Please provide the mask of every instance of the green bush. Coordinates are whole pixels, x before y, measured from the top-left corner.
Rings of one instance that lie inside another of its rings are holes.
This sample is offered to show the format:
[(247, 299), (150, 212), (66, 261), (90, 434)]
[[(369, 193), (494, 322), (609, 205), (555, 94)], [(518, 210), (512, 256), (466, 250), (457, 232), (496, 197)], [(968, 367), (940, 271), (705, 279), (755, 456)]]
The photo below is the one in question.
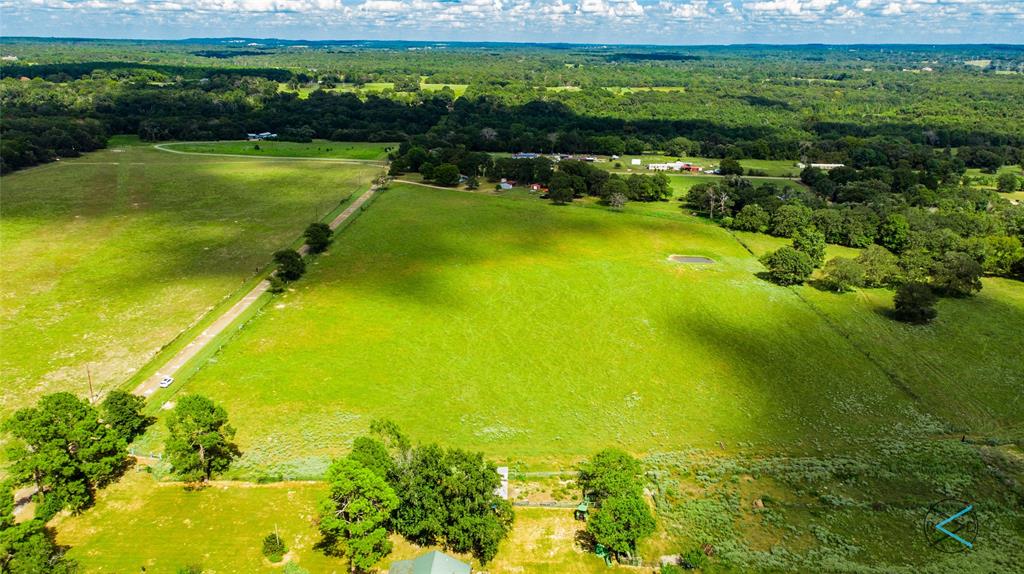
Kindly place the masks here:
[(264, 538), (262, 544), (262, 554), (272, 562), (276, 563), (281, 561), (287, 550), (283, 540), (277, 533), (271, 533)]
[(682, 566), (686, 569), (693, 569), (704, 568), (707, 564), (707, 557), (700, 548), (693, 548), (682, 555)]
[(935, 318), (938, 312), (933, 308), (938, 298), (927, 284), (919, 283), (908, 283), (901, 286), (897, 291), (894, 298), (895, 315), (898, 320), (910, 323), (921, 324), (929, 322)]
[(814, 266), (810, 256), (789, 246), (784, 246), (779, 249), (762, 257), (761, 262), (768, 270), (768, 277), (774, 282), (782, 286), (800, 284), (807, 280), (813, 272)]

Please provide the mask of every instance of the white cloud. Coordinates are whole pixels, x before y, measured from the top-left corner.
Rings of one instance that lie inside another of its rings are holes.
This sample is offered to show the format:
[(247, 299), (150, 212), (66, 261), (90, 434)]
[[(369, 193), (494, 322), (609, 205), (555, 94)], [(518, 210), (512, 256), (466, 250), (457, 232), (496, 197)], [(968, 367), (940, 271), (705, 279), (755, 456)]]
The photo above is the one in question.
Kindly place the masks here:
[[(90, 29), (101, 30), (108, 36), (124, 35), (126, 30), (152, 30), (148, 36), (165, 37), (240, 35), (335, 38), (380, 37), (418, 39), (482, 39), (601, 42), (615, 41), (672, 43), (795, 42), (931, 41), (937, 30), (949, 31), (944, 42), (957, 35), (960, 41), (990, 41), (1019, 42), (1020, 34), (1011, 28), (1024, 20), (1024, 0), (0, 0), (4, 35), (91, 35)], [(992, 37), (991, 30), (1000, 30), (1001, 36)]]

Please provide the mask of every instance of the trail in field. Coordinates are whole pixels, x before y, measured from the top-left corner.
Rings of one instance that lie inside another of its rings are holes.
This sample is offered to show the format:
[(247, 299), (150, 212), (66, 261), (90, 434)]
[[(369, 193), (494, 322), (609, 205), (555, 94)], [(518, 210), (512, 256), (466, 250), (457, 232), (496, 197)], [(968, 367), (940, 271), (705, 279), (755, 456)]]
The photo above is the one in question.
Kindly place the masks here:
[(380, 160), (370, 160), (335, 158), (278, 156), (219, 153), (191, 152), (172, 149), (164, 146), (170, 145), (189, 144), (207, 144), (215, 142), (175, 142), (175, 144), (155, 144), (153, 147), (158, 150), (170, 153), (188, 155), (243, 158), (260, 160), (317, 161), (332, 162), (334, 163), (384, 165), (385, 162)]
[[(167, 376), (174, 377), (180, 368), (197, 355), (209, 344), (249, 309), (269, 288), (269, 281), (263, 280), (251, 290), (240, 300), (216, 319), (205, 329), (152, 375), (136, 387), (132, 393), (149, 398), (157, 389), (162, 379)], [(377, 191), (377, 185), (372, 186), (328, 224), (332, 230), (336, 229), (366, 203)], [(300, 255), (306, 256), (309, 250), (307, 245), (303, 245), (299, 250)]]
[(399, 179), (392, 180), (397, 183), (416, 185), (429, 188), (438, 189), (449, 191), (458, 191), (471, 193), (486, 194), (485, 192), (474, 190), (462, 189), (455, 187), (447, 187), (409, 180)]

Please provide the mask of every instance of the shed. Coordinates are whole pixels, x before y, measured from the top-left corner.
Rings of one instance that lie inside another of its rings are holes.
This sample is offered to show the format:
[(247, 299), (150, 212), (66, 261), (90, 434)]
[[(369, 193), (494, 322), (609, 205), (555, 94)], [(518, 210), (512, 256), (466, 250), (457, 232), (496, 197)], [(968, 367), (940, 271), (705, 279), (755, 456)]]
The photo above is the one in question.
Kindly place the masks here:
[(471, 566), (439, 551), (431, 551), (414, 559), (394, 562), (388, 570), (388, 574), (471, 574)]
[(505, 466), (496, 467), (496, 471), (501, 480), (499, 487), (496, 489), (495, 494), (506, 500), (509, 498), (509, 467)]

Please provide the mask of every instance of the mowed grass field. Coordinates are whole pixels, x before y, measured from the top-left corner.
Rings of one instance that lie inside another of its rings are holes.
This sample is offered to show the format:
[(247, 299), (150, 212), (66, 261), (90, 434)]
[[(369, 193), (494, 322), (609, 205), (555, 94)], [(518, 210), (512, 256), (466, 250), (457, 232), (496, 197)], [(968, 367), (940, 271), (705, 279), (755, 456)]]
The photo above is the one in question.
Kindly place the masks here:
[(336, 142), (325, 140), (315, 140), (311, 143), (303, 143), (279, 141), (230, 141), (166, 144), (162, 146), (172, 150), (194, 153), (205, 153), (236, 154), (269, 157), (301, 157), (384, 161), (389, 149), (397, 146), (397, 144), (382, 142)]
[[(566, 464), (608, 445), (641, 453), (743, 441), (770, 447), (834, 443), (888, 432), (892, 425), (928, 425), (911, 399), (868, 357), (793, 291), (756, 279), (760, 264), (727, 231), (681, 214), (668, 218), (551, 205), (547, 203), (396, 185), (347, 229), (294, 289), (274, 302), (180, 391), (203, 393), (224, 404), (230, 412), (245, 454), (240, 470), (270, 469), (288, 476), (314, 475), (375, 417), (392, 418), (418, 440), (437, 440), (479, 450), (499, 459), (547, 467)], [(717, 261), (711, 266), (685, 266), (666, 261), (670, 254), (703, 255)]]
[(0, 417), (45, 393), (67, 390), (87, 397), (89, 372), (98, 395), (124, 382), (163, 346), (255, 275), (258, 268), (268, 265), (273, 251), (296, 243), (307, 223), (327, 214), (354, 192), (365, 189), (381, 167), (316, 161), (262, 161), (255, 159), (191, 156), (163, 152), (129, 139), (116, 139), (110, 149), (4, 176), (0, 224), (0, 263), (4, 268), (0, 334)]

